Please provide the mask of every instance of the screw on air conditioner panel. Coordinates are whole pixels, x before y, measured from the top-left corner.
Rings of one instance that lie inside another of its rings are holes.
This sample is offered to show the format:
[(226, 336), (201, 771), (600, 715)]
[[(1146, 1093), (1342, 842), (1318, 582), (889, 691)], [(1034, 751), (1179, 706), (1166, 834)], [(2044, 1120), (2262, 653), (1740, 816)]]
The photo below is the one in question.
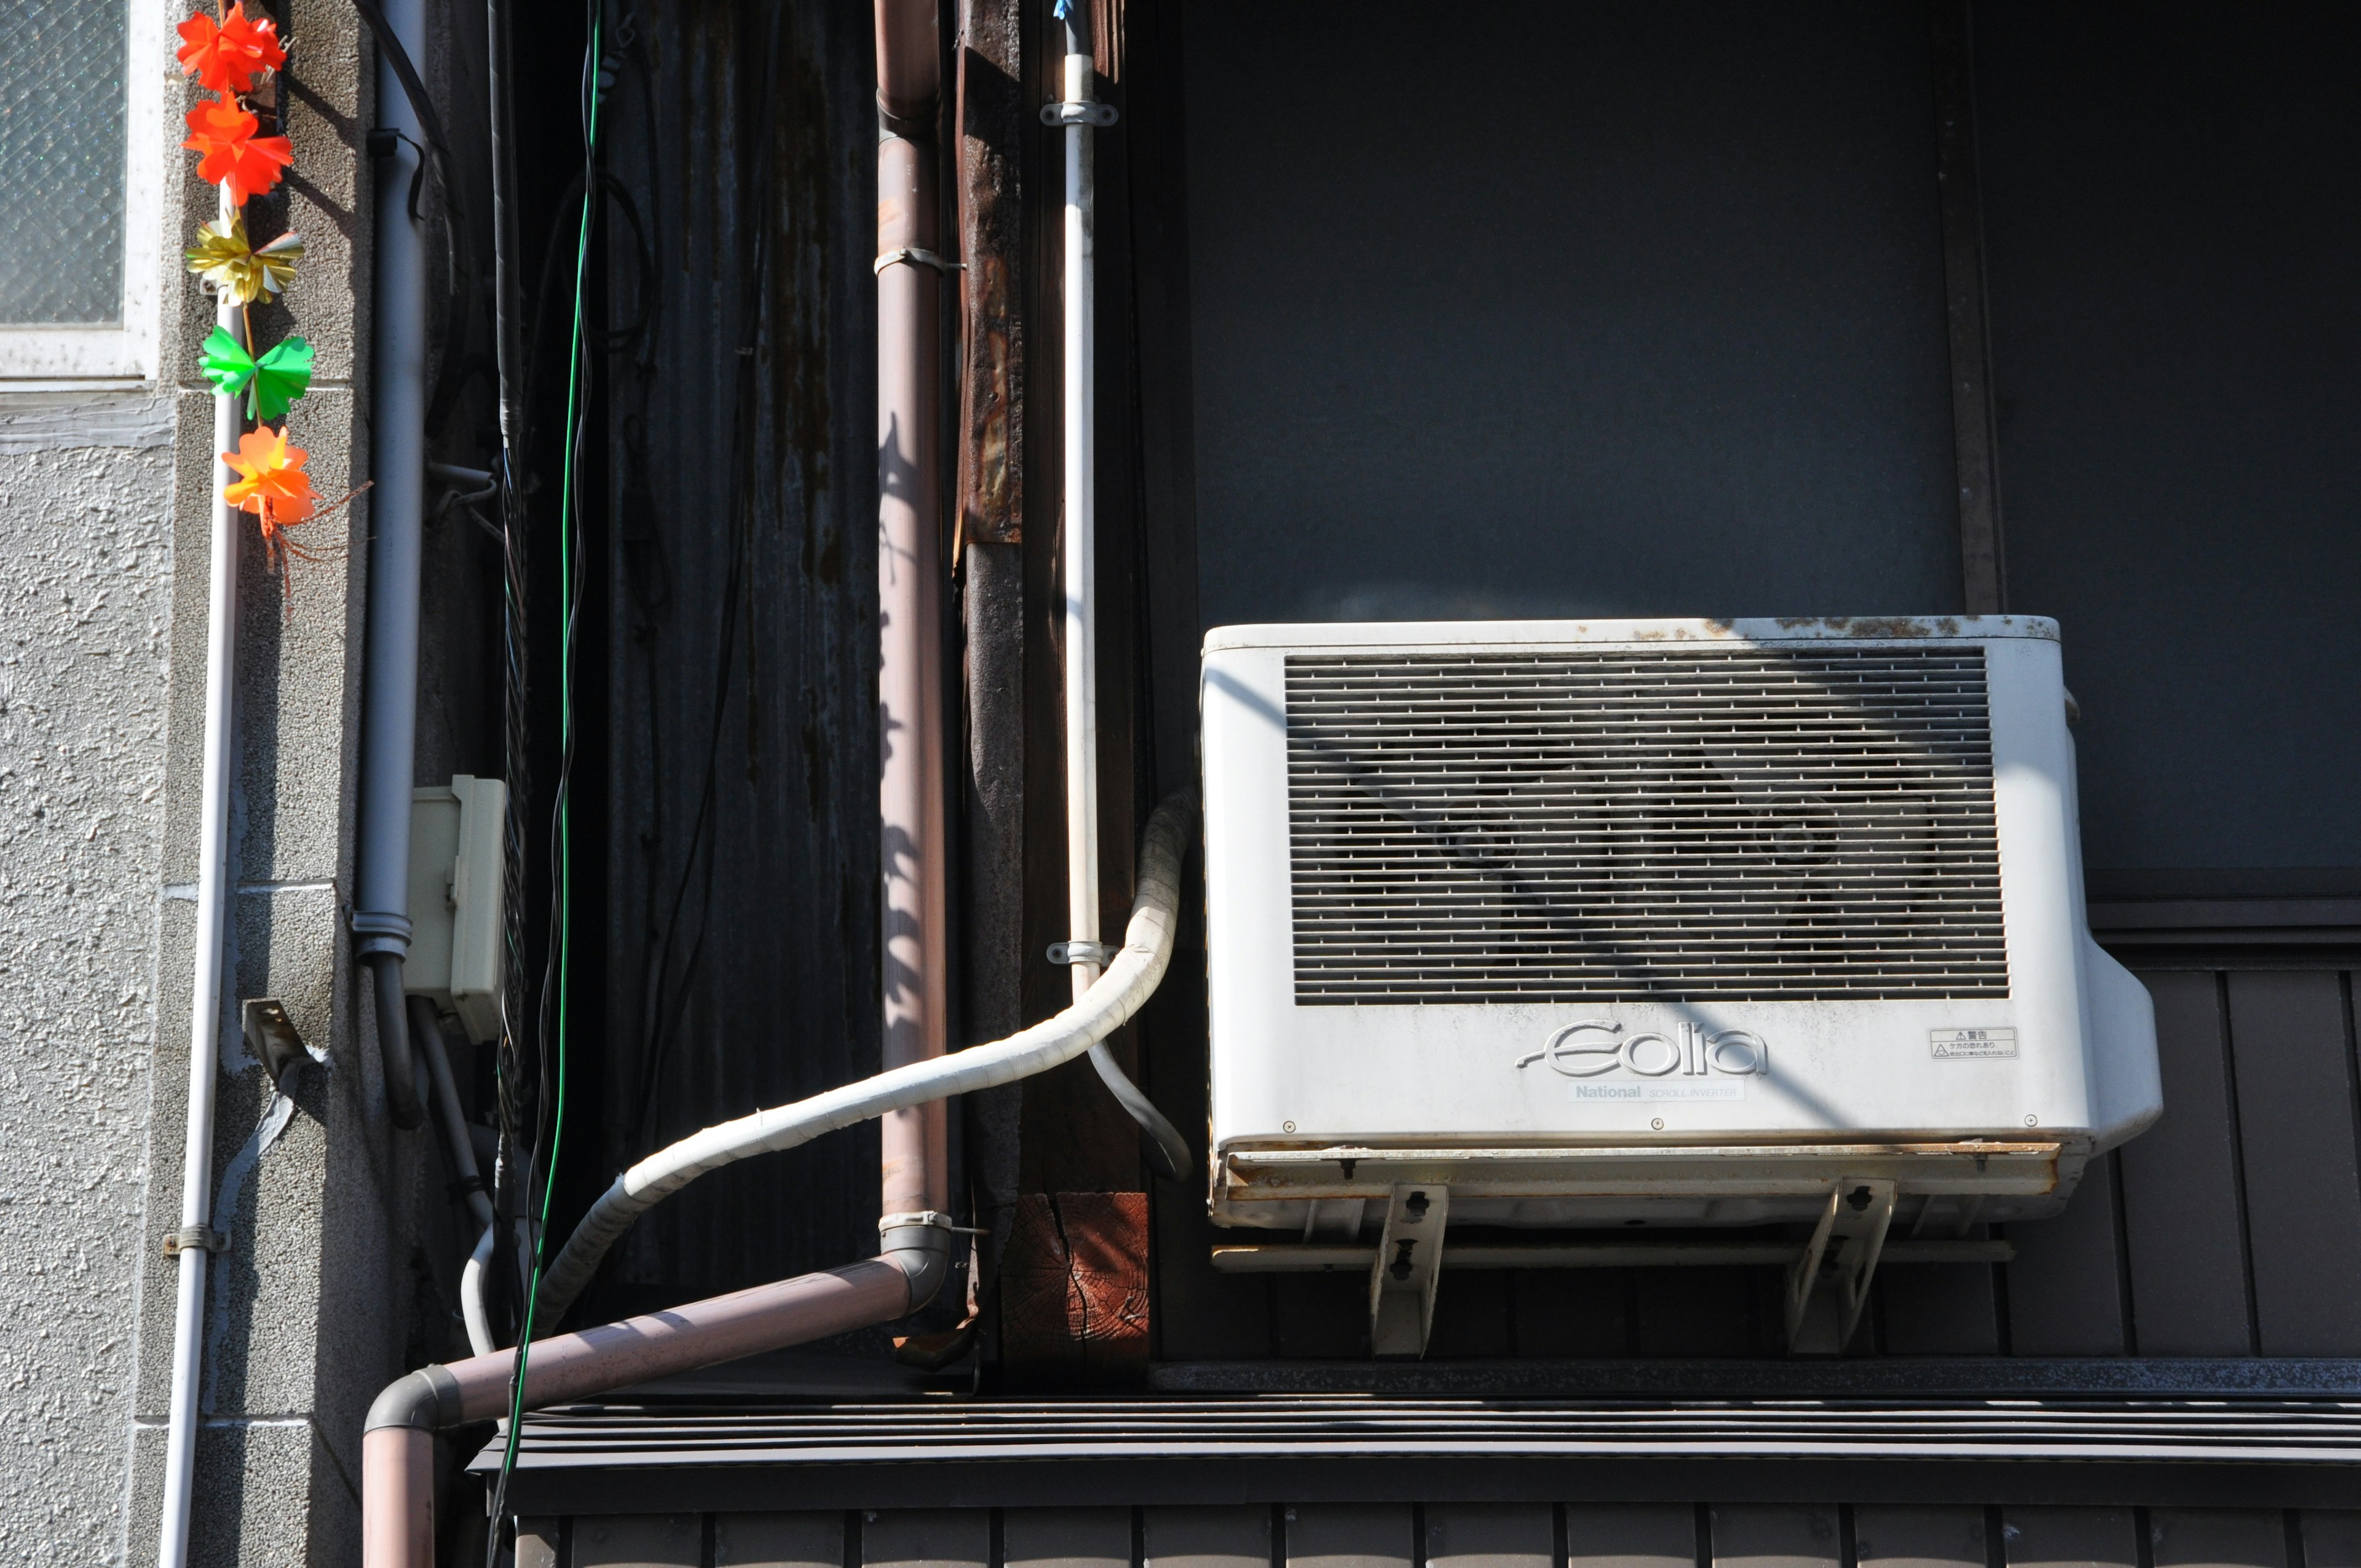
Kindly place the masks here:
[(2027, 1114), (2025, 1118), (2025, 1124), (2028, 1127), (2037, 1126), (2037, 1117), (2033, 1114)]
[(1297, 1129), (1297, 1124), (1293, 1121), (1290, 1120), (1282, 1122), (1282, 1130), (1287, 1133), (1294, 1133)]
[(1663, 1118), (1653, 1118), (1651, 1122), (1652, 1130), (1662, 1131), (1665, 1125)]

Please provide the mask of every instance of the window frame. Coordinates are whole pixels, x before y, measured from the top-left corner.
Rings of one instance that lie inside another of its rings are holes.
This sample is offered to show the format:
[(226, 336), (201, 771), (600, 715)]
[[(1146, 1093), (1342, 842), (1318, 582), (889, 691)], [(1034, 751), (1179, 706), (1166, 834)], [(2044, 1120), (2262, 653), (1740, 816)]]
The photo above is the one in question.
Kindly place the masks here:
[(163, 249), (166, 93), (172, 73), (164, 0), (121, 0), (126, 7), (123, 288), (117, 322), (88, 324), (0, 324), (0, 389), (104, 389), (148, 384), (157, 378)]

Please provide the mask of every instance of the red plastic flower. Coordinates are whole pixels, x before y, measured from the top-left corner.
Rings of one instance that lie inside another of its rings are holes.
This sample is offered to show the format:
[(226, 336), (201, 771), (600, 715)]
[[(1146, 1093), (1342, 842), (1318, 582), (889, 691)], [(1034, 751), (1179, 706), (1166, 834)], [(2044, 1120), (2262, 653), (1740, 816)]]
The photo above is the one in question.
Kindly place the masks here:
[(204, 90), (236, 94), (249, 91), (258, 74), (280, 66), (287, 56), (277, 37), (275, 23), (267, 16), (249, 19), (243, 11), (242, 0), (236, 0), (220, 24), (200, 13), (181, 23), (177, 30), (184, 43), (177, 54), (185, 73), (196, 74)]
[(200, 179), (226, 187), (234, 204), (242, 205), (249, 197), (268, 192), (279, 182), (280, 170), (292, 162), (291, 146), (285, 137), (256, 137), (258, 120), (228, 97), (203, 103), (185, 117), (192, 135), (182, 146), (203, 155), (199, 169)]

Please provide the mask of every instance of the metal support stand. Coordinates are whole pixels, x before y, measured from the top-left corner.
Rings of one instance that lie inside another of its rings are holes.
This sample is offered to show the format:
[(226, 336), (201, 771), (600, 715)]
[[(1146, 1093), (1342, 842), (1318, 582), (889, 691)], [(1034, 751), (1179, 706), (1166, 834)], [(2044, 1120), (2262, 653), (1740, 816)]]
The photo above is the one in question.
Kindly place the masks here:
[(1393, 1187), (1377, 1254), (1370, 1269), (1371, 1350), (1378, 1356), (1422, 1356), (1430, 1335), (1449, 1209), (1448, 1187), (1403, 1184)]
[[(1839, 1352), (1850, 1342), (1858, 1324), (1892, 1221), (1897, 1194), (1896, 1184), (1889, 1179), (1840, 1180), (1833, 1187), (1804, 1255), (1789, 1266), (1785, 1292), (1785, 1327), (1789, 1349)], [(1823, 1274), (1833, 1275), (1835, 1321), (1833, 1343), (1822, 1343), (1826, 1328), (1810, 1310)]]

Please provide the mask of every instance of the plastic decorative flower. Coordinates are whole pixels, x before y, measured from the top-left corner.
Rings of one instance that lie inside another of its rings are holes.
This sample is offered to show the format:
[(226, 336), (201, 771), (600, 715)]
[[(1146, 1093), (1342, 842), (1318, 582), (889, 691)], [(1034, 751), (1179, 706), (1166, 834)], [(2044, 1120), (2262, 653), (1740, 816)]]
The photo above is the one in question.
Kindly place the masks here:
[(307, 452), (289, 446), (284, 425), (276, 430), (262, 428), (242, 434), (237, 454), (222, 453), (221, 460), (242, 476), (226, 486), (222, 498), (232, 506), (258, 515), (269, 543), (275, 530), (313, 516), (316, 502), (309, 476), (304, 470)]
[(220, 290), (228, 302), (243, 306), (253, 304), (266, 294), (279, 293), (292, 279), (305, 249), (301, 238), (290, 232), (258, 248), (250, 247), (242, 214), (235, 214), (225, 224), (218, 221), (200, 226), (197, 244), (185, 252), (190, 269)]
[(192, 135), (182, 146), (203, 154), (198, 170), (200, 178), (227, 189), (234, 205), (241, 205), (252, 196), (266, 193), (279, 182), (281, 169), (292, 162), (291, 146), (285, 137), (256, 137), (259, 120), (228, 97), (203, 102), (185, 117)]
[(217, 325), (203, 345), (200, 367), (218, 395), (234, 397), (244, 391), (247, 397), (249, 416), (264, 422), (280, 418), (306, 393), (313, 372), (315, 351), (300, 336), (291, 337), (265, 351), (258, 360), (231, 333)]
[(179, 24), (178, 31), (184, 43), (177, 54), (185, 73), (196, 75), (204, 90), (225, 93), (240, 93), (250, 90), (257, 76), (283, 63), (286, 54), (277, 37), (275, 23), (267, 16), (249, 19), (243, 11), (242, 0), (236, 0), (220, 24), (200, 13)]

